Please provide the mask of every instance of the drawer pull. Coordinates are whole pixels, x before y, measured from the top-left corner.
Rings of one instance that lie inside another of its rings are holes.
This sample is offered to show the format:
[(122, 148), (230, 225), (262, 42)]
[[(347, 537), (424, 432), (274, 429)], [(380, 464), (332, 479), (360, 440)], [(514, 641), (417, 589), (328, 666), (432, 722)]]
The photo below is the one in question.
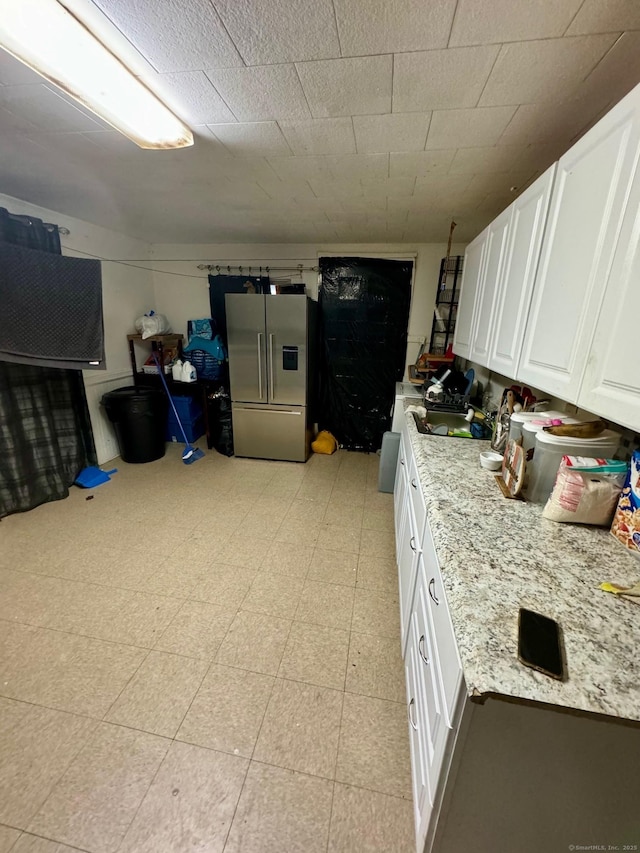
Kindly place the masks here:
[(429, 666), (429, 661), (424, 651), (424, 646), (425, 638), (424, 633), (420, 638), (418, 646), (419, 653), (425, 665)]
[(408, 716), (411, 727), (417, 732), (417, 725), (414, 721), (412, 716), (411, 709), (415, 704), (415, 700), (413, 697), (410, 701), (408, 708)]
[(411, 550), (415, 553), (416, 551), (415, 540), (415, 536), (412, 536), (409, 543), (410, 545)]
[(417, 485), (415, 479), (416, 478), (412, 478), (411, 480), (411, 484), (414, 489), (417, 489)]
[(431, 578), (429, 582), (428, 587), (429, 595), (436, 605), (440, 603), (434, 592), (435, 586), (435, 578)]

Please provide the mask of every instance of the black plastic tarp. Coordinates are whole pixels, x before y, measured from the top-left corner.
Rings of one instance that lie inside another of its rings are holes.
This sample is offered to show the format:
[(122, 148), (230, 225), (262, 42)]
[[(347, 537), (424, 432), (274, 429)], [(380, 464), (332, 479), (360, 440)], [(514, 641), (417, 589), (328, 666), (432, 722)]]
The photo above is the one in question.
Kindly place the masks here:
[(370, 258), (320, 258), (321, 284), (319, 294), (320, 388), (319, 427), (330, 431), (346, 449), (372, 452), (380, 449), (384, 432), (390, 428), (390, 411), (395, 395), (395, 385), (404, 375), (411, 291), (412, 262)]

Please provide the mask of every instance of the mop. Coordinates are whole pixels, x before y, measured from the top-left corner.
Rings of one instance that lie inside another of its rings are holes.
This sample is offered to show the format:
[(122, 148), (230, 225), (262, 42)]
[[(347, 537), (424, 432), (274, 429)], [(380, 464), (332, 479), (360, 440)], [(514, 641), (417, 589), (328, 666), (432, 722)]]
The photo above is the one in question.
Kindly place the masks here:
[(182, 461), (186, 464), (190, 464), (204, 457), (204, 452), (200, 449), (189, 444), (184, 428), (180, 420), (176, 407), (172, 398), (161, 366), (155, 352), (153, 352), (153, 357), (156, 365), (163, 385), (184, 440), (185, 444), (185, 449), (182, 455)]

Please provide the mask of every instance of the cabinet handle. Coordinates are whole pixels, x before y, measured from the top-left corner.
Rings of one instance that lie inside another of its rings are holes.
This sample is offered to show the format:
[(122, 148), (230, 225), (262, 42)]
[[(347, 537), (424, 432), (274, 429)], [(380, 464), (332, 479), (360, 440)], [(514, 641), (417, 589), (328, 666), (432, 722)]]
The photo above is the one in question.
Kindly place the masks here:
[(440, 603), (434, 592), (435, 586), (435, 578), (431, 578), (429, 582), (428, 587), (429, 595), (436, 605)]
[(409, 703), (408, 710), (408, 716), (411, 727), (417, 732), (417, 725), (414, 721), (412, 716), (411, 709), (415, 704), (415, 700), (416, 699), (412, 698)]
[(411, 550), (415, 553), (416, 551), (415, 541), (415, 537), (413, 536), (412, 536), (409, 543), (410, 545)]
[(261, 400), (263, 397), (262, 374), (262, 333), (257, 333), (257, 344), (258, 366), (258, 375), (259, 397)]
[(405, 464), (404, 459), (402, 458), (400, 458), (400, 463), (403, 467)]
[(412, 478), (411, 480), (411, 484), (414, 489), (417, 489), (417, 485), (415, 479), (416, 478)]
[(424, 646), (425, 638), (424, 633), (420, 638), (418, 646), (419, 653), (425, 665), (429, 666), (429, 661), (424, 651)]

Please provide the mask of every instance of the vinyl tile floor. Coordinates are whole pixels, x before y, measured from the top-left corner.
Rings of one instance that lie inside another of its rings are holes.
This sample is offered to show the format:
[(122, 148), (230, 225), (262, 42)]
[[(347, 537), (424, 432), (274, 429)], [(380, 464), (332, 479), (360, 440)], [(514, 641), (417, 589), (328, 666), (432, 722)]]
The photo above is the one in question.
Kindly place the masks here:
[(73, 487), (70, 497), (0, 521), (0, 853), (217, 853), (403, 853), (415, 850), (403, 666), (400, 654), (392, 495), (377, 492), (378, 456), (341, 451), (300, 464), (226, 458), (212, 451), (191, 466), (181, 463), (180, 446), (170, 445), (163, 459), (139, 466), (115, 461), (118, 472), (112, 481), (90, 492)]

